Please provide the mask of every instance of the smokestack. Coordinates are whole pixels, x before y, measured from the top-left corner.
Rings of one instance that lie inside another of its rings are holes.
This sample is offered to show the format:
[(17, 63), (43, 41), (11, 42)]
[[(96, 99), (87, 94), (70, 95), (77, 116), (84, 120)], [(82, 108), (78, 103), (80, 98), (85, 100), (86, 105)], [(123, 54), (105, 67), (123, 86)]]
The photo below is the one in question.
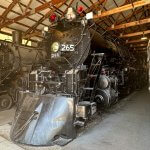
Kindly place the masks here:
[(148, 74), (149, 78), (149, 85), (148, 89), (150, 92), (150, 40), (149, 40), (147, 48), (147, 59), (148, 65), (149, 69), (148, 67), (149, 71), (149, 76)]
[(20, 31), (16, 31), (18, 30), (12, 32), (13, 42), (13, 43), (17, 45), (21, 45), (22, 43), (22, 32)]

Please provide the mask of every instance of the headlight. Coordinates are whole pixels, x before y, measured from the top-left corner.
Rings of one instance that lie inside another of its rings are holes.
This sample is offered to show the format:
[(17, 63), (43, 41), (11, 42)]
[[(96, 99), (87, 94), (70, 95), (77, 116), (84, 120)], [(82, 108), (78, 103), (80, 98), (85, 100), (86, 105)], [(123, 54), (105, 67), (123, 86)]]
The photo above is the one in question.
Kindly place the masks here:
[(58, 42), (54, 42), (51, 46), (51, 51), (55, 53), (59, 50), (60, 44)]

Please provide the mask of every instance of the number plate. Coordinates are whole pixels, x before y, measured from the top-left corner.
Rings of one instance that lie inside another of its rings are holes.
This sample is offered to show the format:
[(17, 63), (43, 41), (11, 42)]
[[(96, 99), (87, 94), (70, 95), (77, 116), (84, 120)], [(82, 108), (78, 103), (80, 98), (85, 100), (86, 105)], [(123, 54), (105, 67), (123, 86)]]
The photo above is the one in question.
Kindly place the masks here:
[(61, 47), (61, 51), (65, 52), (68, 51), (74, 51), (75, 49), (75, 45), (71, 44), (62, 44)]

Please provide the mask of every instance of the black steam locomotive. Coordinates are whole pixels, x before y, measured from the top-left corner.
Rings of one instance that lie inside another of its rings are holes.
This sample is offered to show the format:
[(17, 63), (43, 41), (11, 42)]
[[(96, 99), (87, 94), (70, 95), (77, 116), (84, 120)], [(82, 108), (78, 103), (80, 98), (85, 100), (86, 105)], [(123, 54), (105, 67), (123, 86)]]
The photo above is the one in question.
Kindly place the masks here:
[[(120, 88), (124, 93), (126, 90), (125, 86), (130, 78), (128, 75), (131, 71), (131, 67), (127, 65), (127, 61), (125, 61), (125, 57), (120, 55), (121, 49), (111, 42), (106, 40), (95, 31), (89, 28), (87, 20), (76, 16), (72, 8), (69, 8), (70, 15), (60, 21), (49, 31), (44, 33), (44, 39), (40, 45), (46, 51), (47, 55), (45, 59), (45, 64), (41, 66), (34, 66), (33, 70), (29, 74), (27, 79), (26, 86), (21, 86), (18, 96), (18, 105), (14, 121), (11, 132), (11, 137), (12, 141), (24, 144), (35, 145), (52, 145), (56, 144), (61, 145), (65, 145), (76, 137), (76, 131), (78, 126), (84, 126), (90, 117), (100, 111), (102, 106), (106, 108), (117, 102), (120, 94)], [(134, 73), (137, 70), (132, 69)], [(132, 81), (131, 79), (130, 83), (132, 86)]]
[(7, 110), (5, 109), (9, 109), (13, 106), (12, 105), (16, 103), (16, 97), (20, 86), (19, 85), (19, 84), (22, 78), (22, 82), (20, 83), (26, 82), (24, 79), (25, 76), (27, 76), (31, 69), (34, 63), (38, 64), (41, 63), (41, 62), (44, 57), (45, 52), (44, 51), (40, 51), (38, 52), (33, 48), (22, 45), (21, 46), (22, 42), (21, 33), (22, 32), (16, 31), (12, 34), (14, 34), (13, 42), (12, 43), (7, 41), (0, 41), (0, 111)]

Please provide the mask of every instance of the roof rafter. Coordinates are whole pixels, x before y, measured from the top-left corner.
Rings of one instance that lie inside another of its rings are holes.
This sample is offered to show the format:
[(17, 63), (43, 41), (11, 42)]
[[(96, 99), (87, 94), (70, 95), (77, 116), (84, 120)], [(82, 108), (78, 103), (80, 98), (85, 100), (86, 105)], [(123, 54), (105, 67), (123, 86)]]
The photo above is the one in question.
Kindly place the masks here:
[[(108, 0), (98, 0), (98, 1), (94, 3), (90, 6), (88, 6), (90, 7), (86, 9), (85, 12), (86, 13), (88, 13), (94, 9), (96, 8), (94, 7), (102, 4)], [(82, 16), (86, 15), (82, 13), (81, 16)], [(97, 10), (99, 9), (100, 10), (98, 7)], [(82, 1), (81, 0), (81, 2), (82, 2)]]
[(18, 0), (13, 0), (13, 2), (9, 5), (7, 9), (4, 9), (6, 10), (2, 13), (0, 21), (1, 21), (5, 20), (5, 16), (6, 18), (8, 14), (11, 10), (18, 2)]
[(134, 50), (134, 52), (143, 53), (147, 53), (147, 50)]
[(130, 46), (131, 48), (142, 47), (147, 47), (148, 44), (146, 43), (142, 44), (138, 44), (134, 45), (132, 43)]
[(111, 27), (106, 30), (110, 30), (108, 31), (112, 30), (116, 30), (124, 28), (133, 27), (131, 26), (136, 26), (144, 24), (150, 23), (150, 18), (147, 18), (142, 20), (136, 21), (131, 22), (118, 25)]
[(134, 50), (146, 50), (148, 48), (134, 48)]
[[(29, 39), (30, 38), (34, 36), (40, 35), (42, 33), (40, 32), (34, 32), (38, 25), (44, 21), (44, 20), (50, 16), (50, 14), (51, 14), (57, 10), (55, 9), (58, 9), (64, 4), (66, 3), (64, 2), (60, 4), (59, 4), (53, 8), (53, 9), (46, 13), (47, 14), (38, 21), (38, 22), (25, 32), (25, 37)], [(71, 1), (65, 10), (61, 17), (62, 18), (63, 17), (65, 13), (74, 1), (75, 0), (71, 0)], [(32, 32), (30, 35), (29, 33), (32, 31)]]
[[(121, 19), (117, 21), (116, 24), (117, 25), (118, 25), (124, 22), (125, 20), (126, 19)], [(137, 10), (134, 10), (134, 13), (137, 14), (138, 14), (142, 12), (142, 8), (141, 8)], [(133, 13), (126, 16), (126, 18), (127, 20), (132, 18), (133, 17)]]
[(128, 41), (127, 39), (126, 44), (137, 43), (147, 42), (148, 40), (149, 39), (140, 40), (142, 39), (138, 39), (136, 40), (132, 40)]
[(118, 13), (132, 9), (136, 9), (135, 8), (150, 4), (150, 0), (142, 0), (138, 1), (133, 3), (134, 4), (129, 4), (119, 7), (106, 11), (105, 11), (98, 15), (94, 15), (94, 19), (96, 19), (108, 16)]
[(27, 5), (26, 9), (25, 9), (24, 13), (26, 13), (33, 1), (34, 0), (30, 0)]
[[(22, 14), (16, 11), (15, 12), (13, 9), (9, 11), (12, 12), (17, 15), (22, 15)], [(25, 17), (31, 21), (36, 22), (38, 21), (30, 17)], [(1, 5), (0, 4), (0, 8), (5, 9), (7, 9), (7, 7), (5, 7)], [(40, 16), (44, 16), (42, 14), (38, 13)], [(42, 23), (41, 23), (43, 25), (47, 25)], [(17, 22), (16, 22), (17, 24), (19, 23)], [(31, 9), (31, 8), (30, 7), (30, 9)], [(7, 18), (6, 17), (6, 19), (7, 19)]]
[[(57, 8), (53, 8), (50, 10), (40, 19), (30, 28), (25, 32), (25, 36), (31, 32), (31, 31), (34, 32), (39, 25), (40, 24), (47, 18), (51, 15), (49, 14), (53, 14), (51, 13), (55, 12), (55, 10), (61, 7), (65, 2), (60, 4), (59, 4), (55, 7)], [(31, 36), (30, 35), (30, 37), (31, 37)]]
[(44, 10), (48, 8), (49, 6), (61, 3), (67, 0), (55, 0), (47, 2), (42, 5), (41, 5), (30, 11), (26, 12), (26, 13), (15, 18), (6, 22), (1, 25), (0, 24), (0, 28), (7, 27), (5, 26), (11, 25), (11, 24), (21, 20), (24, 19), (24, 18), (39, 12)]
[(136, 32), (127, 34), (123, 34), (123, 36), (121, 33), (120, 38), (127, 38), (137, 36), (143, 35), (144, 33), (144, 35), (149, 34), (150, 34), (150, 30), (145, 30), (147, 31)]
[[(96, 2), (84, 11), (87, 13), (93, 10), (91, 9), (94, 9), (96, 7), (93, 5), (96, 5), (104, 3), (106, 0), (98, 0), (100, 1)], [(34, 32), (30, 34), (28, 34), (24, 37), (29, 38), (34, 37), (38, 35), (41, 35), (43, 33), (41, 32)], [(86, 15), (83, 13), (81, 13), (80, 16), (82, 16), (82, 17)], [(70, 2), (70, 4), (71, 4), (71, 3)], [(68, 4), (68, 6), (69, 6), (69, 5)], [(99, 25), (98, 24), (98, 26), (99, 26)]]

